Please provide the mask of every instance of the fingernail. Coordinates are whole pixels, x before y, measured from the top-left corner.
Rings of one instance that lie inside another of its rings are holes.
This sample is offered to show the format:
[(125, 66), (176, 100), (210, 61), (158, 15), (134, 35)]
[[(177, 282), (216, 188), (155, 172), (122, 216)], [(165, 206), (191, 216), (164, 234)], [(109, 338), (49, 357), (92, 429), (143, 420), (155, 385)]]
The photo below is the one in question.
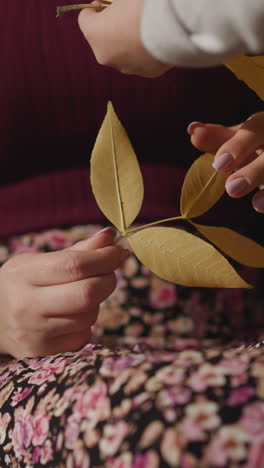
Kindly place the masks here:
[(108, 227), (107, 227), (95, 233), (94, 236), (97, 236), (103, 234), (101, 233), (106, 233), (110, 235), (111, 234), (113, 238), (115, 237), (117, 233), (116, 229), (110, 226)]
[(254, 197), (252, 201), (253, 208), (258, 212), (263, 213), (264, 213), (264, 193), (260, 192), (262, 193), (257, 193)]
[(215, 160), (212, 165), (217, 171), (220, 170), (228, 169), (230, 165), (234, 162), (234, 158), (232, 154), (230, 153), (224, 153), (221, 155), (216, 159)]
[(122, 250), (122, 251), (120, 255), (120, 262), (124, 262), (131, 254), (130, 250), (126, 249)]
[(250, 184), (248, 179), (246, 178), (241, 177), (231, 181), (226, 184), (226, 189), (227, 193), (231, 196), (236, 196), (242, 194), (247, 188), (248, 190), (249, 184)]
[(203, 126), (203, 124), (201, 122), (195, 121), (191, 123), (190, 123), (188, 127), (187, 126), (187, 131), (189, 135), (193, 135), (194, 132), (196, 128), (201, 127), (199, 126)]

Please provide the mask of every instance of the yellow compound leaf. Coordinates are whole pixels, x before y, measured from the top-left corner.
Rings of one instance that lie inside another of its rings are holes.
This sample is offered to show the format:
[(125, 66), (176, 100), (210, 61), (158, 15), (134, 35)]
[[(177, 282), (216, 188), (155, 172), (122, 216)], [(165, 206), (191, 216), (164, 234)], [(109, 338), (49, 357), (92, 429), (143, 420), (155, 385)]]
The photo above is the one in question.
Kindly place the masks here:
[(219, 199), (223, 194), (225, 190), (225, 184), (226, 180), (230, 174), (228, 173), (217, 173), (212, 166), (214, 158), (213, 154), (206, 153), (197, 159), (192, 165), (187, 173), (183, 184), (180, 203), (182, 216), (190, 218), (198, 216), (209, 210)]
[(264, 101), (264, 56), (255, 56), (251, 57), (243, 56), (234, 59), (225, 64), (236, 76), (239, 79), (245, 82), (250, 88), (254, 90), (259, 97)]
[(107, 218), (115, 225), (118, 230), (124, 233), (136, 217), (141, 207), (144, 192), (142, 175), (138, 163), (136, 156), (124, 128), (118, 118), (111, 103), (108, 103), (107, 113), (100, 130), (91, 157), (91, 181), (92, 189), (98, 205)]
[(212, 246), (203, 240), (184, 231), (179, 229), (163, 227), (154, 227), (141, 230), (127, 238), (134, 252), (141, 262), (151, 270), (158, 276), (168, 281), (186, 286), (207, 287), (242, 288), (248, 288), (252, 287), (242, 279), (224, 257)]
[(202, 234), (219, 248), (226, 254), (241, 264), (257, 268), (264, 268), (264, 248), (252, 240), (230, 229), (221, 227), (207, 226), (202, 225), (192, 222), (192, 223)]

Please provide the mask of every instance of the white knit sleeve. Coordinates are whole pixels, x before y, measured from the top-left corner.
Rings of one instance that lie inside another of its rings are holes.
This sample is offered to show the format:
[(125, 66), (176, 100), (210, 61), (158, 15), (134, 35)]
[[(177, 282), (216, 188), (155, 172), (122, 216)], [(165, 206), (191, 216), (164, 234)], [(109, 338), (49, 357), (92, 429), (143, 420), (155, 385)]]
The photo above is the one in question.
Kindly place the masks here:
[(143, 14), (141, 25), (141, 36), (146, 49), (155, 57), (162, 61), (176, 65), (191, 67), (204, 67), (218, 65), (235, 56), (248, 54), (257, 55), (264, 54), (264, 0), (144, 0)]

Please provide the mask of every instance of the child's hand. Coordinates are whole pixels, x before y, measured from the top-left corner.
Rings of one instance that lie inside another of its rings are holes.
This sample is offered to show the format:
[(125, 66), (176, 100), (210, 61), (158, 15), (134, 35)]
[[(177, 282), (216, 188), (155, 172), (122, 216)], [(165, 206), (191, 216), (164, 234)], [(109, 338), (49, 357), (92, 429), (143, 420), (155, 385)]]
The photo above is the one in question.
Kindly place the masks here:
[(116, 281), (114, 272), (128, 255), (129, 251), (113, 245), (115, 234), (114, 229), (109, 228), (86, 240), (81, 241), (69, 248), (58, 252), (21, 254), (13, 257), (6, 262), (0, 270), (0, 296), (1, 300), (0, 317), (0, 353), (9, 354), (16, 358), (35, 357), (80, 349), (89, 341), (91, 334), (91, 327), (97, 319), (99, 304), (112, 293), (116, 285)]
[(225, 172), (230, 171), (236, 171), (227, 179), (226, 186), (226, 190), (229, 195), (234, 198), (239, 198), (247, 194), (256, 188), (260, 188), (252, 198), (252, 204), (255, 210), (264, 214), (264, 112), (259, 112), (251, 117), (242, 124), (232, 127), (227, 128), (220, 125), (206, 124), (195, 122), (189, 125), (188, 130), (193, 144), (202, 151), (216, 153), (213, 165), (217, 171)]
[(79, 18), (79, 22), (80, 28), (91, 47), (96, 58), (99, 64), (112, 67), (126, 74), (134, 74), (146, 77), (156, 77), (161, 75), (173, 66), (161, 62), (152, 56), (145, 48), (141, 40), (140, 29), (141, 20), (143, 5), (143, 0), (114, 0), (112, 4), (100, 12), (88, 8), (81, 11)]

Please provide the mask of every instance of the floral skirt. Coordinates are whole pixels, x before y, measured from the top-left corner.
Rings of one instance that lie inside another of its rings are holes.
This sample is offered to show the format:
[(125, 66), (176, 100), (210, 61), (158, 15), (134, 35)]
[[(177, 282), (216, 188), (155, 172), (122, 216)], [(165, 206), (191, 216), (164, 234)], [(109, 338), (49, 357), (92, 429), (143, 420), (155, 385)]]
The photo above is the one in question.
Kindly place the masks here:
[[(0, 362), (0, 467), (117, 468), (197, 467), (264, 468), (264, 308), (261, 272), (245, 271), (245, 276), (255, 282), (256, 288), (251, 290), (186, 288), (167, 283), (156, 277), (131, 256), (117, 273), (118, 287), (109, 299), (102, 304), (98, 321), (93, 330), (93, 341), (77, 352), (69, 352), (52, 356), (19, 360), (2, 358)], [(63, 248), (94, 233), (99, 226), (78, 226), (64, 230), (55, 230), (15, 237), (0, 245), (0, 255), (2, 263), (12, 255), (30, 251), (50, 251)]]

